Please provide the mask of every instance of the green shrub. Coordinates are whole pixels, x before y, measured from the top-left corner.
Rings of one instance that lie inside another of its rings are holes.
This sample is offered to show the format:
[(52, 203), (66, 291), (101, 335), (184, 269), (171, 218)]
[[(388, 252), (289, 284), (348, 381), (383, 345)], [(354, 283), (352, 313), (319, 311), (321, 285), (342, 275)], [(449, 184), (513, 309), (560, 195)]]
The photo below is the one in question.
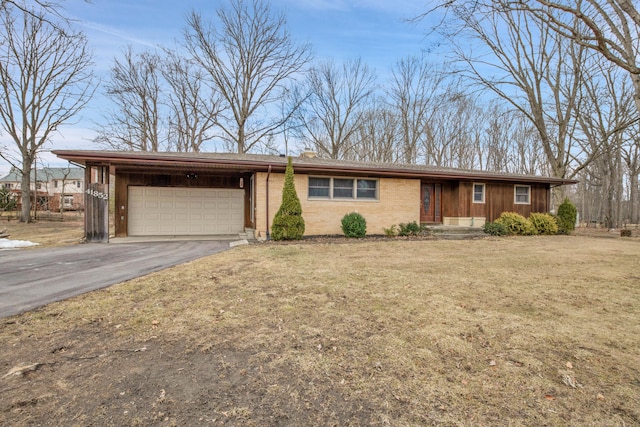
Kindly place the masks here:
[(389, 237), (393, 237), (398, 235), (398, 229), (397, 225), (393, 224), (390, 228), (383, 228), (385, 236)]
[(423, 233), (425, 229), (425, 226), (414, 221), (410, 223), (399, 223), (398, 236), (417, 236)]
[(361, 238), (365, 237), (366, 233), (366, 221), (363, 216), (356, 212), (351, 213), (347, 214), (342, 218), (342, 230), (346, 237), (353, 238)]
[(285, 172), (285, 180), (283, 190), (281, 205), (274, 218), (271, 230), (271, 237), (275, 240), (299, 240), (303, 238), (305, 227), (305, 223), (302, 217), (302, 209), (294, 184), (294, 173), (291, 156), (289, 157), (287, 166)]
[(544, 235), (554, 235), (558, 233), (558, 225), (555, 218), (551, 215), (546, 213), (531, 213), (528, 219), (533, 225), (536, 230), (537, 234)]
[(517, 213), (513, 212), (503, 212), (499, 218), (494, 222), (504, 225), (510, 234), (514, 235), (536, 235), (536, 230), (531, 222), (523, 216)]
[(567, 198), (565, 198), (562, 204), (558, 208), (557, 216), (556, 216), (558, 227), (558, 233), (563, 234), (569, 234), (575, 230), (575, 225), (577, 217), (577, 209), (573, 203)]
[(3, 187), (0, 187), (0, 212), (5, 211), (13, 211), (16, 207), (16, 200), (10, 192), (9, 190)]
[(508, 229), (502, 223), (492, 222), (486, 222), (483, 226), (484, 233), (494, 236), (504, 236), (510, 234)]

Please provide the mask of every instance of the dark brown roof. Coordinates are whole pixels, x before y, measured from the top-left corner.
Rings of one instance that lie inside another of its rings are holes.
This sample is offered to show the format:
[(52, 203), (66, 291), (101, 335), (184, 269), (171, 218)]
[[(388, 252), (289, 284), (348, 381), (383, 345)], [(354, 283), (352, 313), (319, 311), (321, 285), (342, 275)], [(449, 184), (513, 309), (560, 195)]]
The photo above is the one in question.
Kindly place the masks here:
[[(252, 154), (218, 153), (133, 152), (129, 151), (67, 150), (55, 150), (52, 152), (59, 157), (81, 165), (98, 164), (119, 168), (126, 167), (151, 167), (207, 169), (221, 169), (251, 172), (271, 170), (275, 172), (283, 171), (287, 163), (287, 158), (282, 156)], [(411, 164), (377, 163), (302, 157), (292, 157), (294, 168), (297, 172), (310, 173), (345, 174), (396, 177), (429, 178), (498, 181), (507, 181), (545, 183), (555, 185), (576, 184), (576, 180), (546, 177), (450, 168)]]

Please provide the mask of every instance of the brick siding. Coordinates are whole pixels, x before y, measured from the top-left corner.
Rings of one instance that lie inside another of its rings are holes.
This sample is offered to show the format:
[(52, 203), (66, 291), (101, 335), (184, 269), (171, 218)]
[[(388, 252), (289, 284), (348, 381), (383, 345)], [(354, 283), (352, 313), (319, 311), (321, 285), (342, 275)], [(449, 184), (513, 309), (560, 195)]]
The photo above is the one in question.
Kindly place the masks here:
[[(380, 178), (378, 184), (378, 200), (346, 200), (308, 199), (308, 175), (302, 174), (295, 174), (295, 187), (302, 206), (302, 214), (305, 221), (305, 235), (327, 235), (342, 234), (341, 227), (341, 220), (344, 215), (356, 211), (362, 215), (367, 221), (367, 234), (384, 234), (384, 228), (388, 228), (395, 224), (410, 222), (420, 220), (420, 179)], [(256, 237), (259, 233), (263, 238), (266, 234), (266, 173), (256, 173)], [(269, 228), (281, 203), (284, 180), (284, 174), (278, 173), (271, 173), (269, 177)]]

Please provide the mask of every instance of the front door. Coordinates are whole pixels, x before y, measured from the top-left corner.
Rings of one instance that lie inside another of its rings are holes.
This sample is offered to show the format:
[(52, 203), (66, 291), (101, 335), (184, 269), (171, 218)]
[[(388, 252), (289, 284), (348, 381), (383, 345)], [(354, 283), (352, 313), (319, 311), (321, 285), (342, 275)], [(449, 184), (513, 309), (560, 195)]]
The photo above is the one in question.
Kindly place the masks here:
[(423, 183), (421, 185), (421, 198), (420, 219), (421, 223), (441, 223), (441, 184), (431, 183)]

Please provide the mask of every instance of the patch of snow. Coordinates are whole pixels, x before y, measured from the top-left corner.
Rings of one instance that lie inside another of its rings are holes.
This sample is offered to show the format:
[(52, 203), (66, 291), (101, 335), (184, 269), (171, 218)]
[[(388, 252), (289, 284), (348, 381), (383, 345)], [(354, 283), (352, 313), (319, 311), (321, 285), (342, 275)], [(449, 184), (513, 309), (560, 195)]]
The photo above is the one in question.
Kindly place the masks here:
[(29, 241), (19, 240), (10, 240), (6, 238), (0, 238), (0, 249), (11, 249), (27, 247), (35, 246), (39, 245), (38, 243), (34, 243)]

